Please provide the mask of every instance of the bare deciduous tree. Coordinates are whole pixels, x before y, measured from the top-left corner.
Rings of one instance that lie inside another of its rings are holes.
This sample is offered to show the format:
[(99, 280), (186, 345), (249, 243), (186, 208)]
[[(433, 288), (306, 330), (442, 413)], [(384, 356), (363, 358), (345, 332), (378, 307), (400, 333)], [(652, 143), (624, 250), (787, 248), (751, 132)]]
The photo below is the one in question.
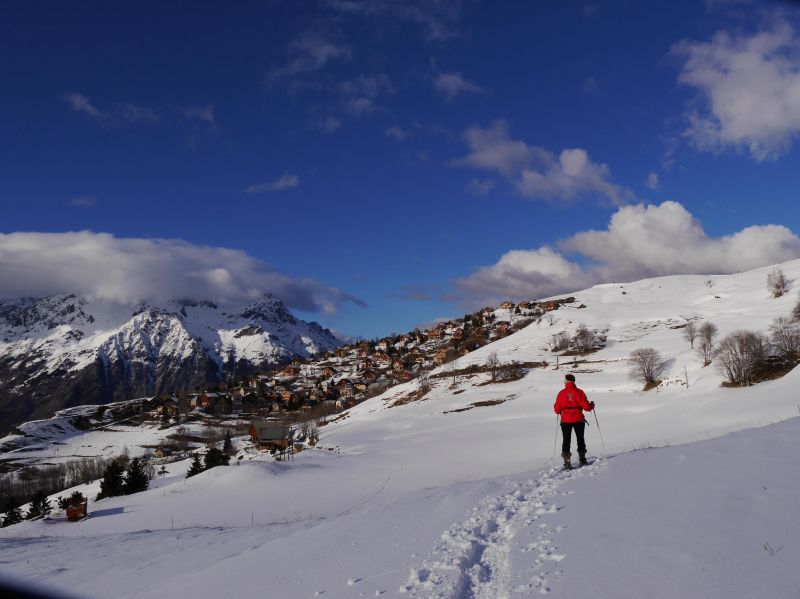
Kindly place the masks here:
[(780, 268), (774, 268), (767, 276), (767, 288), (775, 298), (780, 297), (788, 291), (789, 284), (788, 280), (783, 272)]
[(783, 358), (792, 358), (800, 354), (800, 323), (794, 322), (787, 318), (779, 317), (774, 320), (770, 327), (771, 340)]
[(755, 382), (755, 378), (766, 359), (766, 345), (764, 337), (761, 333), (743, 330), (739, 330), (732, 333), (722, 340), (717, 355), (720, 369), (730, 383), (741, 385), (749, 385)]
[(705, 321), (699, 326), (697, 335), (699, 339), (697, 353), (703, 361), (703, 366), (708, 366), (711, 362), (714, 355), (714, 340), (718, 332), (718, 327), (709, 321)]
[(630, 378), (643, 384), (647, 387), (651, 387), (657, 384), (660, 376), (662, 376), (669, 366), (669, 361), (665, 359), (653, 348), (641, 348), (633, 351), (630, 355), (631, 364)]
[(493, 382), (496, 381), (497, 376), (497, 372), (499, 365), (499, 360), (497, 356), (496, 352), (491, 352), (487, 358), (486, 363), (486, 368), (490, 371), (491, 375), (491, 379)]
[(418, 388), (420, 393), (424, 394), (430, 391), (431, 387), (429, 376), (428, 372), (421, 372), (418, 378)]
[(581, 323), (578, 327), (572, 341), (574, 346), (577, 351), (582, 353), (587, 351), (593, 347), (595, 339), (595, 333), (589, 329), (585, 324)]
[(697, 335), (697, 327), (695, 321), (688, 321), (685, 326), (683, 335), (686, 340), (690, 343), (690, 348), (694, 350), (694, 341)]
[(571, 340), (569, 335), (566, 331), (562, 331), (552, 336), (550, 344), (553, 352), (563, 351), (568, 349)]
[(793, 321), (798, 322), (800, 322), (800, 300), (798, 300), (792, 311), (791, 317)]

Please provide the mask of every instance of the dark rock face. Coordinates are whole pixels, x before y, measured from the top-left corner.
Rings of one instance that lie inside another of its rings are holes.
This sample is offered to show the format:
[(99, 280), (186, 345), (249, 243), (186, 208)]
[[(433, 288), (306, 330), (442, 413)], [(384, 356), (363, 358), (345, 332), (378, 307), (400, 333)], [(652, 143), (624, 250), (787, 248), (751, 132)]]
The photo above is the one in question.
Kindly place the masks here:
[(141, 306), (116, 315), (75, 295), (0, 301), (0, 433), (8, 432), (12, 426), (26, 420), (49, 417), (59, 409), (85, 404), (101, 404), (157, 394), (190, 391), (302, 357), (333, 349), (340, 343), (326, 328), (294, 318), (279, 299), (269, 296), (248, 306), (222, 308), (210, 302), (180, 301), (170, 306)]

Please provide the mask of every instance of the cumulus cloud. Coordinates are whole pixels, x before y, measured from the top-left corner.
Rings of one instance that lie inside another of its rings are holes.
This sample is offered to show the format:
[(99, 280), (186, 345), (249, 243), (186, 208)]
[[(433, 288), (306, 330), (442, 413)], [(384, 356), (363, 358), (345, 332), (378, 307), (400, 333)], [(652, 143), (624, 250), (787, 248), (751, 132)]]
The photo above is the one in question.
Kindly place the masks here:
[(83, 231), (63, 233), (48, 233), (22, 232), (0, 235), (0, 297), (42, 296), (57, 293), (79, 293), (89, 298), (135, 305), (143, 301), (159, 304), (178, 299), (210, 300), (221, 303), (255, 300), (270, 292), (282, 299), (289, 307), (300, 310), (333, 313), (345, 301), (364, 306), (362, 301), (335, 288), (331, 288), (309, 279), (296, 279), (281, 273), (259, 260), (239, 250), (196, 245), (182, 240), (119, 238), (109, 234)]
[(460, 72), (454, 72), (450, 73), (441, 73), (434, 79), (434, 86), (439, 92), (443, 94), (448, 101), (451, 101), (461, 93), (483, 93), (484, 89), (478, 85), (465, 79)]
[(770, 27), (749, 35), (720, 31), (708, 42), (681, 42), (673, 47), (672, 54), (684, 60), (678, 81), (697, 90), (700, 106), (687, 113), (688, 127), (684, 133), (698, 149), (716, 151), (725, 149), (746, 150), (757, 161), (773, 160), (788, 150), (800, 132), (800, 40), (791, 26), (784, 21), (778, 21)]
[(710, 238), (700, 224), (679, 202), (665, 202), (659, 205), (627, 205), (619, 208), (605, 230), (580, 232), (558, 243), (558, 249), (548, 247), (526, 250), (512, 250), (503, 255), (496, 264), (479, 269), (471, 275), (455, 282), (465, 303), (473, 305), (506, 298), (528, 299), (575, 291), (600, 283), (630, 281), (648, 277), (676, 274), (728, 274), (777, 263), (800, 257), (800, 238), (787, 228), (779, 225), (752, 226), (728, 236)]
[(293, 188), (298, 187), (300, 183), (300, 179), (297, 175), (284, 172), (279, 178), (267, 183), (252, 185), (246, 188), (245, 192), (250, 194), (279, 191), (287, 190)]
[(509, 135), (507, 123), (503, 120), (497, 120), (488, 128), (474, 127), (467, 129), (463, 136), (469, 150), (468, 156), (452, 162), (456, 166), (464, 166), (501, 173), (514, 186), (519, 194), (525, 197), (567, 202), (586, 196), (599, 198), (605, 202), (617, 205), (633, 199), (634, 195), (630, 190), (610, 182), (611, 170), (604, 164), (592, 162), (584, 148), (563, 149), (558, 156), (543, 148), (529, 145), (523, 141), (514, 139)]

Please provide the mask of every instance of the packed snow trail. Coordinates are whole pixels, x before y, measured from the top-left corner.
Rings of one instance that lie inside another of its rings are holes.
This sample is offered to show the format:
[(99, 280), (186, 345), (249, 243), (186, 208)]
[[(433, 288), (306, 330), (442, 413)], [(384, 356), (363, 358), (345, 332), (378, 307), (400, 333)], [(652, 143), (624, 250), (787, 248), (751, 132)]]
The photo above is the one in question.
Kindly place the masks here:
[[(595, 475), (606, 467), (606, 460), (594, 460), (591, 464), (565, 472), (560, 466), (553, 466), (535, 478), (515, 482), (509, 492), (483, 500), (464, 521), (455, 524), (442, 534), (439, 542), (422, 564), (412, 569), (408, 584), (399, 590), (414, 597), (436, 597), (454, 599), (502, 599), (534, 593), (548, 594), (550, 580), (559, 576), (558, 564), (567, 556), (558, 552), (555, 536), (563, 527), (547, 523), (547, 517), (558, 512), (560, 508), (557, 501), (561, 484), (566, 480)], [(521, 553), (524, 559), (513, 559)]]

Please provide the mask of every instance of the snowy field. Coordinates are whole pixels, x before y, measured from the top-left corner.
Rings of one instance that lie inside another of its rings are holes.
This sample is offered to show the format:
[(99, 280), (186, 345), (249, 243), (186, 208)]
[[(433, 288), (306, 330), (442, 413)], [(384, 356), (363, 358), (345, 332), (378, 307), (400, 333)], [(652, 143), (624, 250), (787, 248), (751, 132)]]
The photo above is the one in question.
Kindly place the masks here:
[[(415, 380), (357, 406), (338, 422), (322, 427), (320, 444), (285, 463), (260, 456), (184, 479), (185, 463), (177, 463), (145, 493), (90, 503), (91, 518), (75, 525), (57, 519), (26, 523), (0, 530), (0, 573), (88, 597), (221, 597), (231, 595), (338, 598), (386, 596), (481, 598), (525, 597), (548, 593), (556, 597), (747, 597), (800, 598), (800, 522), (796, 515), (800, 479), (792, 462), (800, 447), (800, 371), (746, 389), (723, 388), (715, 366), (704, 368), (677, 329), (687, 318), (714, 321), (722, 336), (741, 327), (766, 332), (773, 318), (790, 314), (797, 292), (774, 300), (763, 285), (769, 268), (731, 276), (662, 278), (621, 285), (603, 285), (576, 294), (575, 307), (561, 307), (553, 316), (458, 360), (458, 367), (483, 362), (494, 351), (502, 361), (548, 361), (515, 382), (489, 384), (488, 376), (431, 378), (434, 388), (421, 400), (391, 407), (415, 389)], [(556, 424), (552, 404), (566, 372), (574, 372), (578, 383), (597, 404), (605, 449), (592, 416), (586, 438), (595, 464), (566, 474), (557, 470), (553, 459)], [(559, 369), (546, 344), (555, 332), (574, 331), (580, 322), (607, 333), (607, 346), (578, 364), (561, 357)], [(628, 378), (627, 355), (640, 347), (653, 347), (673, 361), (662, 385), (646, 393)], [(781, 265), (789, 278), (800, 281), (800, 260)]]

